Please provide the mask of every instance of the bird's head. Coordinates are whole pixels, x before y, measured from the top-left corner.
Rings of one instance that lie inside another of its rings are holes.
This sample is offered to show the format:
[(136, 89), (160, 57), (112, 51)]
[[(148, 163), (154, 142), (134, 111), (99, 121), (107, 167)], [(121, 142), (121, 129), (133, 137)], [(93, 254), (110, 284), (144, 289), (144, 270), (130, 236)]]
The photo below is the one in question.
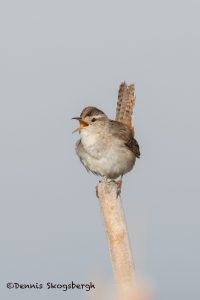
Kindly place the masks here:
[(80, 127), (74, 130), (73, 133), (78, 131), (81, 133), (84, 131), (91, 132), (95, 132), (102, 131), (103, 127), (104, 128), (108, 121), (108, 118), (104, 112), (95, 107), (85, 107), (81, 113), (80, 117), (75, 117), (71, 119), (73, 119), (78, 120), (80, 124)]

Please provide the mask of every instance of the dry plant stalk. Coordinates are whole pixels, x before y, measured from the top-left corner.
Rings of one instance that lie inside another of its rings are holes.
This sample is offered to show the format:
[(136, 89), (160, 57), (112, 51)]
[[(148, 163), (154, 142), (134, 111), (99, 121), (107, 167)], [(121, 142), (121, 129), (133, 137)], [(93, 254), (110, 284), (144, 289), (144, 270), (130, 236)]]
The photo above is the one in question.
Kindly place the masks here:
[(115, 182), (108, 180), (104, 177), (97, 187), (100, 206), (104, 222), (108, 240), (112, 261), (113, 269), (118, 291), (120, 300), (135, 300), (136, 284), (135, 276), (134, 271), (134, 267), (128, 235), (128, 232), (125, 219), (123, 207), (122, 206), (121, 197), (117, 195), (117, 187)]
[[(117, 186), (115, 182), (107, 179), (104, 177), (97, 187), (98, 196), (102, 214), (108, 239), (110, 252), (111, 254), (113, 269), (118, 290), (120, 300), (138, 300), (142, 298), (139, 296), (135, 278), (134, 265), (132, 257), (131, 250), (125, 218), (124, 212), (120, 196), (117, 193)], [(132, 130), (134, 137), (134, 127), (132, 121), (133, 110), (135, 105), (135, 90), (134, 83), (128, 86), (124, 81), (119, 87), (116, 111), (116, 120), (124, 124)]]

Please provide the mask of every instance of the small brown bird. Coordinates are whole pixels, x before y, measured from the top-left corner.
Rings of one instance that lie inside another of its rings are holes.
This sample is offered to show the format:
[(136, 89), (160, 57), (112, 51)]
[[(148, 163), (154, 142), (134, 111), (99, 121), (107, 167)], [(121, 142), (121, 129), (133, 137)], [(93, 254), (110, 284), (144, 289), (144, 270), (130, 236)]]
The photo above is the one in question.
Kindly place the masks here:
[(131, 171), (135, 163), (136, 159), (140, 157), (140, 153), (139, 146), (134, 137), (134, 130), (132, 126), (132, 115), (135, 102), (134, 85), (127, 86), (125, 82), (120, 85), (118, 97), (116, 115), (116, 120), (109, 119), (105, 113), (97, 108), (91, 106), (84, 108), (79, 117), (73, 118), (80, 122), (80, 127), (73, 132), (79, 131), (80, 135), (80, 138), (76, 144), (76, 152), (86, 169), (97, 175), (111, 179), (115, 179)]

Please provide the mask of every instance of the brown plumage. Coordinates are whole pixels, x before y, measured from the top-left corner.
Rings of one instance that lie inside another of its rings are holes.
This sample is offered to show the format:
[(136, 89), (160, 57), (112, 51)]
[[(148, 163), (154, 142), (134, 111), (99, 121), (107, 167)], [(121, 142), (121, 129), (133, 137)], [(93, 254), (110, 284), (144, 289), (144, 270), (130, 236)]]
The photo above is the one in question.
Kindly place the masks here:
[(132, 130), (127, 127), (128, 126), (120, 122), (112, 120), (110, 120), (111, 127), (110, 128), (112, 135), (123, 140), (124, 140), (124, 145), (130, 150), (134, 153), (137, 158), (140, 158), (140, 150), (139, 145), (136, 139), (134, 138)]
[(79, 131), (80, 135), (80, 139), (77, 143), (76, 148), (76, 152), (86, 169), (89, 170), (95, 174), (106, 177), (111, 179), (115, 179), (131, 171), (135, 163), (136, 159), (140, 157), (140, 153), (139, 146), (134, 137), (134, 134), (132, 122), (132, 115), (135, 102), (134, 85), (127, 86), (125, 82), (120, 85), (116, 114), (116, 120), (110, 120), (104, 112), (95, 107), (89, 106), (83, 109), (80, 116), (75, 118), (80, 121), (80, 127), (73, 132)]
[(89, 106), (85, 108), (84, 107), (83, 111), (82, 111), (80, 116), (81, 118), (90, 117), (95, 115), (99, 115), (104, 114), (102, 111), (95, 107)]

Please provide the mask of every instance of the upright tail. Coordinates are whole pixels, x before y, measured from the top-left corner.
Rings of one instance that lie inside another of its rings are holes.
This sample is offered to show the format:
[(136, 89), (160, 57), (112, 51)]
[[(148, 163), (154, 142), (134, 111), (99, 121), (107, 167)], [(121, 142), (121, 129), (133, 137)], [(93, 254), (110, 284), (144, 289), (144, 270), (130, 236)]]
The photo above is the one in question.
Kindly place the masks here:
[(133, 130), (133, 136), (134, 134), (134, 128), (132, 123), (132, 119), (133, 111), (135, 104), (135, 98), (136, 100), (135, 93), (135, 88), (134, 84), (132, 84), (128, 86), (127, 85), (124, 81), (120, 86), (119, 88), (117, 104), (116, 112), (116, 116), (115, 120), (120, 122), (124, 124), (132, 130)]

